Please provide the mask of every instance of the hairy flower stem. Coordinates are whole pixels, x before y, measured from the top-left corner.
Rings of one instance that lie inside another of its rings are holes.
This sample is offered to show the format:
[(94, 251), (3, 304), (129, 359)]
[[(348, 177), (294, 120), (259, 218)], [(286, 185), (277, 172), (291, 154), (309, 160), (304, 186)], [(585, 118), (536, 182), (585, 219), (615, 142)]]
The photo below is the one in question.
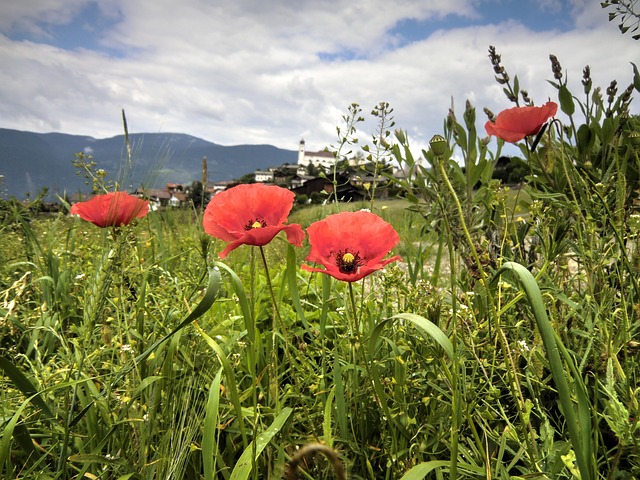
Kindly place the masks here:
[[(257, 438), (259, 422), (258, 403), (258, 385), (260, 381), (261, 374), (257, 373), (258, 365), (257, 359), (259, 356), (255, 348), (256, 344), (255, 339), (252, 332), (248, 332), (251, 343), (249, 358), (249, 366), (252, 377), (252, 405), (254, 410), (252, 426), (252, 438)], [(250, 302), (251, 314), (253, 318), (252, 324), (255, 331), (255, 294), (256, 272), (255, 249), (250, 249)], [(257, 472), (256, 459), (257, 447), (256, 442), (252, 442), (252, 455), (251, 455), (253, 479), (257, 480)]]
[(489, 293), (489, 285), (486, 273), (480, 259), (466, 224), (464, 210), (452, 184), (449, 179), (444, 166), (444, 160), (440, 157), (437, 163), (439, 167), (440, 173), (451, 196), (454, 201), (464, 235), (469, 247), (471, 255), (479, 271), (481, 283), (485, 288), (487, 292), (494, 316), (498, 313), (493, 299)]
[[(273, 401), (276, 415), (280, 412), (280, 401), (278, 393), (278, 366), (277, 343), (277, 337), (278, 321), (283, 331), (285, 342), (287, 337), (285, 327), (281, 317), (270, 276), (268, 265), (263, 247), (261, 245), (259, 249), (264, 267), (267, 284), (270, 294), (274, 313), (272, 317), (272, 333), (271, 356), (270, 364), (271, 372), (269, 376), (269, 391)], [(285, 346), (285, 352), (289, 350)]]
[[(355, 330), (355, 336), (356, 344), (354, 347), (355, 351), (354, 356), (355, 357), (358, 351), (362, 358), (362, 360), (367, 376), (371, 381), (373, 388), (373, 395), (376, 402), (383, 411), (387, 419), (391, 421), (391, 415), (387, 405), (382, 401), (381, 397), (378, 393), (378, 389), (381, 388), (375, 376), (373, 375), (370, 363), (365, 350), (366, 349), (364, 337), (364, 332), (362, 332), (356, 304), (354, 291), (352, 282), (348, 282), (349, 298), (350, 305), (353, 317), (353, 327)], [(361, 281), (364, 282), (365, 278)]]
[[(458, 385), (458, 376), (460, 371), (459, 362), (457, 355), (457, 326), (456, 322), (457, 312), (457, 298), (456, 294), (457, 284), (455, 262), (455, 250), (453, 245), (451, 228), (449, 222), (444, 222), (449, 255), (451, 299), (452, 315), (453, 319), (451, 331), (451, 340), (453, 348), (453, 366), (454, 370), (452, 374), (446, 364), (444, 364), (445, 372), (450, 379), (452, 392), (452, 412), (451, 433), (450, 472), (449, 476), (450, 480), (455, 480), (457, 477), (457, 464), (459, 437), (461, 418), (461, 406), (460, 393)], [(446, 210), (439, 194), (437, 198), (438, 203), (446, 219)]]
[[(272, 370), (269, 382), (269, 390), (274, 400), (276, 416), (280, 413), (281, 409), (279, 396), (278, 367), (277, 342), (278, 332), (278, 322), (284, 341), (284, 353), (291, 368), (294, 368), (294, 359), (289, 351), (288, 336), (285, 324), (282, 319), (271, 280), (268, 265), (263, 247), (259, 247), (265, 272), (266, 279), (272, 302), (274, 312), (272, 326), (272, 348), (270, 365)], [(293, 386), (297, 390), (297, 398), (303, 398), (302, 392), (299, 383), (299, 376), (293, 375)], [(306, 404), (302, 403), (301, 407), (305, 412), (305, 417), (310, 423), (313, 416), (307, 410)], [(314, 432), (315, 425), (311, 424), (309, 427), (309, 432)]]

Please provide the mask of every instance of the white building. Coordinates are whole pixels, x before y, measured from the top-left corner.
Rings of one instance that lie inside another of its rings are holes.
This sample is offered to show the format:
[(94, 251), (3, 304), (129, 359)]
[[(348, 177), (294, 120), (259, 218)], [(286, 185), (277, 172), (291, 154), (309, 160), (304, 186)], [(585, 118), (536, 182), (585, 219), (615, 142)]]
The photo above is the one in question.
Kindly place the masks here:
[(274, 179), (274, 172), (272, 171), (262, 171), (258, 170), (254, 172), (255, 177), (255, 181), (259, 183), (272, 182)]
[(305, 167), (311, 164), (315, 166), (321, 166), (328, 170), (332, 168), (336, 162), (336, 160), (333, 153), (324, 151), (316, 152), (305, 152), (305, 141), (301, 140), (299, 145), (298, 158), (298, 164)]

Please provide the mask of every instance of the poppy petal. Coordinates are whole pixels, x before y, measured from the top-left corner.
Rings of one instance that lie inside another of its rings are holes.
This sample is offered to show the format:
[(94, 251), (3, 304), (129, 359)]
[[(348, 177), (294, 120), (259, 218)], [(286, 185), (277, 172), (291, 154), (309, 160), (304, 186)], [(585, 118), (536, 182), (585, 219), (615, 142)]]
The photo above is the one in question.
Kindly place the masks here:
[(149, 211), (149, 206), (148, 202), (125, 192), (112, 192), (95, 196), (84, 202), (79, 202), (73, 205), (70, 210), (70, 214), (80, 216), (83, 220), (88, 221), (101, 228), (110, 227), (118, 227), (129, 224), (135, 218), (143, 218)]
[(279, 232), (284, 230), (290, 243), (301, 247), (304, 233), (301, 227), (295, 224), (284, 225), (292, 208), (295, 194), (287, 189), (275, 185), (253, 184), (241, 184), (218, 194), (213, 197), (207, 206), (203, 218), (203, 224), (205, 232), (214, 237), (229, 243), (220, 255), (222, 259), (231, 251), (243, 244), (257, 246), (263, 246), (270, 242)]
[(352, 282), (359, 280), (393, 262), (402, 259), (397, 256), (382, 260), (399, 241), (399, 236), (392, 226), (377, 215), (369, 212), (362, 211), (358, 212), (344, 212), (330, 216), (309, 226), (307, 232), (312, 247), (305, 261), (321, 264), (325, 268), (320, 268), (303, 265), (303, 270), (323, 272), (343, 281)]
[(523, 139), (528, 136), (535, 135), (548, 120), (556, 115), (558, 106), (555, 102), (549, 102), (539, 107), (534, 106), (516, 107), (504, 110), (498, 114), (494, 122), (486, 122), (485, 127), (487, 134), (498, 137), (507, 142), (515, 143)]

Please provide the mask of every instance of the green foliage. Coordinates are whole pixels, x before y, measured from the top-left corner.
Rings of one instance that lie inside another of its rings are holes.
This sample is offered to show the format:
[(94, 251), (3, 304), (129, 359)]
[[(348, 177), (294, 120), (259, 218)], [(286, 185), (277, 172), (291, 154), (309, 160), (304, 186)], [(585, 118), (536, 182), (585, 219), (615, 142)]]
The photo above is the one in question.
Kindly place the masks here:
[(606, 0), (601, 2), (601, 7), (604, 9), (610, 9), (608, 16), (609, 21), (613, 21), (617, 19), (619, 29), (622, 34), (631, 33), (634, 40), (640, 40), (640, 33), (637, 33), (640, 27), (640, 11), (636, 11), (636, 0)]
[[(299, 251), (278, 237), (263, 248), (243, 246), (219, 263), (222, 243), (204, 234), (196, 211), (153, 212), (133, 226), (109, 231), (60, 215), (42, 218), (33, 211), (7, 208), (0, 246), (0, 475), (9, 478), (177, 478), (181, 479), (280, 478), (295, 466), (305, 478), (329, 479), (341, 459), (351, 479), (477, 478), (619, 479), (640, 477), (639, 250), (639, 119), (628, 114), (635, 82), (620, 93), (614, 81), (604, 90), (594, 87), (586, 67), (578, 95), (567, 82), (558, 59), (551, 56), (551, 71), (562, 116), (535, 138), (527, 137), (518, 145), (522, 159), (508, 161), (526, 172), (526, 184), (509, 188), (495, 174), (502, 166), (503, 141), (494, 144), (476, 129), (476, 110), (468, 101), (460, 118), (452, 107), (429, 147), (415, 153), (405, 131), (391, 132), (393, 110), (383, 101), (372, 110), (379, 127), (369, 146), (360, 147), (369, 158), (372, 173), (386, 176), (403, 199), (383, 201), (373, 187), (364, 202), (299, 205), (289, 220), (305, 226), (339, 210), (368, 208), (394, 225), (402, 239), (396, 250), (404, 260), (353, 285), (298, 269), (308, 247)], [(498, 82), (515, 106), (534, 104), (516, 76), (510, 77), (494, 48), (489, 55)], [(362, 109), (353, 103), (343, 120), (336, 152), (344, 159), (356, 145)], [(404, 175), (392, 175), (388, 165), (398, 162)], [(308, 458), (316, 450), (328, 458)]]

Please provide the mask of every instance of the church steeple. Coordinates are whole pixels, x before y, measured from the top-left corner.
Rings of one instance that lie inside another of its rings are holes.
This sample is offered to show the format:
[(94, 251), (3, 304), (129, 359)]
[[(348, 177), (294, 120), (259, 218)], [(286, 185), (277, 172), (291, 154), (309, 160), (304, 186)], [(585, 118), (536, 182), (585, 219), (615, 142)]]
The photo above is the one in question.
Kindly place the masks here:
[(301, 139), (299, 144), (298, 157), (298, 162), (296, 162), (300, 165), (305, 165), (305, 158), (304, 160), (305, 154), (305, 143), (304, 139)]

